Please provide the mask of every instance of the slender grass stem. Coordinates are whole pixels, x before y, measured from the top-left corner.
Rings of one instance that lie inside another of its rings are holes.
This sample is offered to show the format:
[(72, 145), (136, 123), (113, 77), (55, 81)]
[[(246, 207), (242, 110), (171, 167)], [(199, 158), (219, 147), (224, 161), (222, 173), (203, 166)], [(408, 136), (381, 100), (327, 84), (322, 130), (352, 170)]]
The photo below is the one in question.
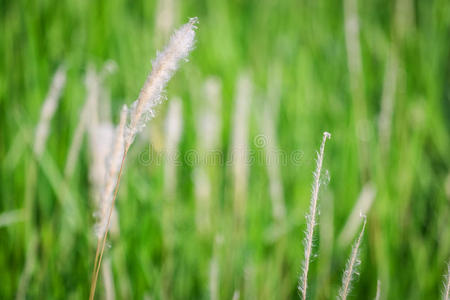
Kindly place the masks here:
[(312, 191), (309, 214), (307, 216), (307, 225), (306, 234), (304, 242), (305, 246), (305, 258), (303, 263), (302, 272), (298, 285), (298, 289), (300, 292), (303, 300), (305, 300), (307, 295), (307, 280), (312, 253), (313, 247), (314, 228), (317, 224), (316, 218), (317, 212), (317, 206), (320, 184), (320, 177), (323, 161), (325, 144), (327, 139), (331, 138), (331, 134), (327, 132), (324, 132), (322, 141), (319, 152), (317, 153), (316, 168), (314, 175), (314, 181)]
[[(99, 242), (97, 246), (96, 265), (94, 265), (94, 275), (91, 282), (91, 287), (89, 300), (94, 300), (96, 286), (99, 270), (100, 269), (104, 251), (105, 246), (108, 233), (108, 230), (115, 201), (117, 197), (118, 192), (124, 164), (125, 160), (129, 147), (127, 147), (124, 152), (116, 184), (113, 198), (112, 203), (109, 209), (108, 218), (106, 229), (101, 243), (101, 249), (99, 252), (100, 246)], [(97, 261), (98, 258), (98, 263)]]
[(339, 292), (339, 297), (343, 300), (347, 299), (349, 292), (350, 292), (352, 279), (358, 274), (356, 269), (360, 263), (359, 256), (360, 246), (366, 225), (366, 216), (362, 214), (363, 221), (363, 225), (359, 236), (357, 240), (352, 249), (351, 255), (347, 263), (346, 269), (345, 269), (342, 282), (342, 286)]

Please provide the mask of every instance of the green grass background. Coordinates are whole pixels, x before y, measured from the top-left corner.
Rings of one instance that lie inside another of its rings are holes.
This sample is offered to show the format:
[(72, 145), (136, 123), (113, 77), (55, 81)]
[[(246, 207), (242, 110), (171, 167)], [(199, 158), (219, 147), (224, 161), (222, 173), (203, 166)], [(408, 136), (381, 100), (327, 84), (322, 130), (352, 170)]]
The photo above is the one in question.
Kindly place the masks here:
[[(450, 138), (450, 2), (445, 0), (358, 1), (362, 72), (353, 78), (356, 84), (352, 89), (346, 49), (344, 5), (340, 1), (270, 0), (249, 1), (231, 0), (174, 1), (176, 28), (193, 16), (200, 17), (196, 50), (168, 85), (167, 97), (182, 97), (184, 125), (180, 148), (182, 154), (197, 148), (196, 113), (202, 108), (201, 93), (206, 77), (215, 76), (222, 82), (220, 150), (227, 154), (230, 150), (236, 80), (243, 71), (251, 75), (254, 88), (249, 119), (249, 143), (254, 151), (253, 138), (261, 133), (261, 113), (270, 84), (276, 78), (280, 78), (279, 111), (276, 117), (276, 132), (280, 149), (289, 153), (299, 149), (302, 154), (301, 164), (280, 165), (287, 212), (286, 220), (278, 229), (272, 219), (266, 167), (255, 163), (250, 166), (245, 224), (238, 233), (233, 220), (230, 168), (223, 165), (210, 167), (213, 186), (211, 232), (201, 233), (196, 229), (193, 167), (182, 158), (177, 169), (175, 198), (171, 203), (163, 191), (164, 164), (146, 165), (139, 161), (140, 154), (153, 141), (145, 130), (129, 153), (117, 203), (120, 234), (110, 239), (106, 255), (111, 260), (117, 299), (209, 299), (209, 271), (216, 235), (223, 236), (223, 242), (216, 250), (219, 268), (219, 299), (230, 299), (237, 289), (243, 299), (298, 299), (297, 280), (303, 255), (302, 239), (309, 202), (315, 154), (324, 130), (333, 134), (326, 146), (324, 168), (329, 170), (330, 182), (322, 186), (316, 252), (309, 278), (310, 299), (335, 298), (352, 244), (339, 246), (336, 241), (364, 185), (370, 181), (376, 189), (376, 197), (367, 218), (367, 228), (362, 245), (360, 275), (354, 286), (353, 299), (374, 298), (378, 278), (384, 299), (437, 299), (441, 294), (443, 277), (450, 254)], [(90, 198), (88, 177), (89, 155), (86, 139), (73, 178), (65, 180), (63, 172), (68, 151), (85, 97), (84, 77), (89, 62), (99, 69), (107, 59), (115, 60), (119, 69), (104, 82), (110, 91), (114, 118), (117, 122), (120, 105), (134, 101), (151, 67), (151, 60), (167, 38), (155, 32), (156, 1), (49, 1), (1, 0), (0, 5), (0, 214), (13, 212), (12, 221), (0, 225), (0, 299), (12, 299), (16, 295), (24, 269), (30, 274), (26, 287), (26, 299), (87, 299), (95, 250), (93, 204)], [(43, 158), (35, 158), (32, 151), (33, 134), (53, 73), (62, 62), (67, 66), (68, 76), (60, 105), (51, 124), (50, 135)], [(395, 52), (398, 63), (398, 75), (394, 98), (390, 147), (383, 153), (377, 126), (389, 54)], [(159, 111), (159, 117), (149, 124), (160, 130), (166, 114), (166, 102)], [(275, 227), (280, 233), (274, 240), (266, 237)], [(100, 278), (97, 297), (104, 297), (104, 287)]]

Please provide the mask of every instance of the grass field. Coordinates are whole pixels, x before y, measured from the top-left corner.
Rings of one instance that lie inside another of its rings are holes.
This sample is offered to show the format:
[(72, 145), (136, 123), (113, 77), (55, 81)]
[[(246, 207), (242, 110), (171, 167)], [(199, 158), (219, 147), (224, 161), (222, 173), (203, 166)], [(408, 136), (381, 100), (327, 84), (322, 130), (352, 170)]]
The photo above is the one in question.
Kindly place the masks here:
[[(89, 70), (103, 76), (99, 86), (100, 118), (117, 124), (122, 104), (132, 104), (152, 67), (151, 62), (173, 32), (190, 17), (199, 16), (196, 48), (167, 85), (166, 100), (129, 151), (116, 204), (116, 217), (107, 244), (97, 291), (97, 299), (231, 299), (239, 294), (240, 299), (299, 299), (297, 284), (304, 256), (303, 241), (316, 157), (324, 130), (332, 134), (326, 146), (322, 174), (314, 253), (308, 280), (308, 299), (336, 298), (347, 259), (361, 228), (360, 210), (368, 216), (361, 248), (361, 265), (350, 296), (355, 299), (374, 299), (379, 279), (382, 299), (440, 299), (450, 251), (450, 2), (445, 0), (341, 1), (270, 0), (134, 1), (52, 1), (0, 0), (0, 299), (84, 299), (88, 298), (97, 240), (94, 232), (95, 188), (92, 182), (93, 163), (92, 140), (86, 131), (71, 173), (65, 166), (89, 90)], [(42, 108), (54, 75), (61, 65), (67, 70), (67, 78), (42, 151), (36, 151), (35, 135)]]

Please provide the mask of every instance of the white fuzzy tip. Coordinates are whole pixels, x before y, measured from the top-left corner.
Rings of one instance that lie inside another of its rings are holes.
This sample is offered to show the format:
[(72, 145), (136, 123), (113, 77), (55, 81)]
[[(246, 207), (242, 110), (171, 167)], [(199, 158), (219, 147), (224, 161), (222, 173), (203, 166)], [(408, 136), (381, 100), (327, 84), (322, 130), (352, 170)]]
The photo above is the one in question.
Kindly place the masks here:
[(167, 45), (163, 51), (157, 53), (157, 57), (152, 64), (152, 70), (140, 92), (137, 100), (132, 105), (130, 109), (130, 123), (127, 128), (126, 137), (126, 148), (127, 150), (133, 141), (136, 134), (143, 129), (148, 121), (154, 117), (156, 106), (160, 104), (164, 99), (163, 92), (168, 82), (178, 68), (180, 61), (187, 61), (188, 54), (194, 49), (195, 39), (195, 31), (198, 18), (189, 18), (189, 21), (174, 32)]

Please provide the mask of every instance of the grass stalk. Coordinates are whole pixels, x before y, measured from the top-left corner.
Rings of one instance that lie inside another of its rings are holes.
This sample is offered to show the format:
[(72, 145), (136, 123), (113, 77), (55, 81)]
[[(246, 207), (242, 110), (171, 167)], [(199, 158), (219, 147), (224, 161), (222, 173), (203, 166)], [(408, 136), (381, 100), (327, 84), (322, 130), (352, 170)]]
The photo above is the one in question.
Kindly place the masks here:
[(125, 149), (120, 168), (115, 189), (113, 198), (112, 203), (109, 210), (108, 219), (105, 232), (101, 243), (98, 243), (96, 252), (98, 253), (98, 261), (94, 266), (94, 275), (92, 279), (91, 286), (90, 295), (89, 299), (91, 300), (94, 299), (96, 286), (98, 277), (99, 270), (101, 266), (105, 245), (109, 230), (108, 230), (110, 222), (113, 209), (119, 188), (120, 180), (122, 175), (124, 163), (128, 150), (129, 149)]
[(153, 63), (153, 67), (139, 94), (138, 98), (133, 104), (128, 112), (130, 115), (130, 122), (126, 129), (125, 133), (119, 129), (118, 135), (121, 139), (123, 133), (123, 152), (111, 203), (105, 200), (103, 210), (106, 208), (107, 214), (102, 214), (102, 218), (107, 215), (106, 227), (103, 227), (104, 219), (101, 220), (100, 229), (97, 233), (97, 236), (101, 242), (97, 244), (96, 255), (94, 262), (94, 268), (89, 299), (94, 299), (96, 287), (110, 225), (111, 217), (118, 192), (121, 178), (126, 157), (132, 143), (137, 133), (141, 131), (149, 120), (154, 116), (154, 110), (156, 106), (162, 102), (162, 93), (165, 87), (177, 69), (181, 60), (185, 60), (194, 46), (195, 40), (195, 31), (197, 22), (197, 18), (192, 18), (173, 34), (167, 46), (157, 57)]
[(313, 243), (314, 229), (317, 224), (316, 218), (317, 214), (317, 206), (320, 184), (320, 177), (323, 161), (325, 144), (327, 139), (331, 138), (331, 134), (327, 132), (324, 132), (322, 141), (319, 152), (317, 154), (316, 165), (316, 169), (314, 173), (314, 181), (312, 189), (312, 193), (311, 197), (309, 214), (307, 216), (307, 225), (306, 234), (304, 242), (305, 248), (305, 256), (302, 268), (302, 273), (299, 279), (298, 285), (298, 289), (301, 294), (302, 299), (305, 300), (307, 295), (307, 280), (312, 254), (313, 247)]
[(379, 280), (377, 280), (377, 286), (375, 300), (379, 300), (380, 299), (381, 291), (381, 281)]
[(342, 286), (339, 292), (339, 299), (345, 300), (347, 297), (351, 289), (351, 283), (354, 276), (358, 274), (356, 269), (360, 263), (359, 257), (360, 247), (366, 224), (366, 218), (365, 214), (360, 216), (364, 219), (362, 229), (358, 238), (352, 249), (351, 255), (347, 263), (346, 268), (344, 272), (342, 282)]

